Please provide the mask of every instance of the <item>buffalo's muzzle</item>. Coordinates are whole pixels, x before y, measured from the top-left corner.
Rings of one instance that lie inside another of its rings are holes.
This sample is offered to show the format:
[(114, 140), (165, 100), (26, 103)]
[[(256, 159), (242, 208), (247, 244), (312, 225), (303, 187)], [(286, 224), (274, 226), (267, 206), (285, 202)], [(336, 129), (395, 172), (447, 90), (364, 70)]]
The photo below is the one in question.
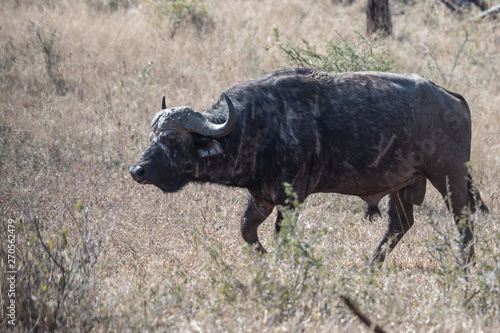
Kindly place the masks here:
[(141, 166), (132, 166), (129, 170), (129, 171), (131, 175), (134, 180), (140, 183), (144, 181), (145, 179), (145, 169)]

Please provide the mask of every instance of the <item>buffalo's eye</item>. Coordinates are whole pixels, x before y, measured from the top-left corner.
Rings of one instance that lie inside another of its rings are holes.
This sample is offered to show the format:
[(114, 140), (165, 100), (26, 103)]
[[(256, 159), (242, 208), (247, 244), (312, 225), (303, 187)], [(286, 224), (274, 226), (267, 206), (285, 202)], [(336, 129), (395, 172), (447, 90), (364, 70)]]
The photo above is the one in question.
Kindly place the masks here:
[(171, 146), (175, 145), (179, 142), (178, 133), (164, 132), (160, 134), (159, 138), (161, 142), (167, 145)]

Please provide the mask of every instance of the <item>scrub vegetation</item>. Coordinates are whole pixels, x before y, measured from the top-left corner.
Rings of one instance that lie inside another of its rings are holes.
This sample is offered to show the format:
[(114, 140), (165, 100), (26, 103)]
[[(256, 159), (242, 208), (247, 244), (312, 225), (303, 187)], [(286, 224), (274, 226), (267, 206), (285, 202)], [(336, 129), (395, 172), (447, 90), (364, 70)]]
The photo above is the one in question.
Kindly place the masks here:
[[(479, 13), (475, 7), (456, 16), (438, 1), (391, 1), (393, 31), (390, 37), (365, 36), (364, 0), (345, 7), (340, 1), (271, 0), (267, 1), (67, 0), (5, 0), (0, 13), (0, 331), (121, 332), (185, 331), (194, 332), (319, 332), (371, 332), (341, 300), (345, 296), (377, 325), (390, 332), (496, 332), (500, 326), (500, 50), (500, 27), (498, 19), (467, 20)], [(366, 261), (387, 227), (385, 214), (372, 223), (364, 218), (365, 204), (360, 198), (330, 194), (314, 194), (294, 212), (288, 212), (280, 238), (273, 235), (275, 211), (261, 227), (259, 237), (270, 253), (262, 255), (246, 246), (239, 233), (239, 220), (246, 196), (245, 190), (209, 184), (191, 184), (179, 192), (166, 195), (153, 186), (141, 186), (132, 180), (127, 170), (148, 144), (150, 122), (165, 94), (168, 107), (189, 105), (200, 112), (213, 103), (224, 89), (282, 67), (299, 65), (338, 70), (389, 70), (400, 73), (418, 73), (466, 97), (472, 113), (472, 175), (491, 214), (475, 213), (477, 265), (467, 268), (460, 253), (458, 232), (440, 195), (430, 185), (423, 205), (415, 208), (415, 224), (378, 271), (366, 266)], [(8, 324), (8, 233), (16, 235), (16, 327)]]

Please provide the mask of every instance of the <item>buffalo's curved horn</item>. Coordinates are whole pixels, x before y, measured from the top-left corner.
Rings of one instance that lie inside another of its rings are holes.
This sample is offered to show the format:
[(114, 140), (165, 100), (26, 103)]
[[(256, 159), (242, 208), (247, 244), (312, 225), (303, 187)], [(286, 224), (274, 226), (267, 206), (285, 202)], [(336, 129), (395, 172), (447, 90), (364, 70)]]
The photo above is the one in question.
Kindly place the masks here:
[(162, 110), (164, 110), (168, 107), (166, 107), (165, 96), (163, 96), (162, 103)]
[(226, 122), (222, 124), (217, 124), (213, 123), (207, 119), (199, 112), (196, 116), (192, 116), (185, 120), (183, 123), (184, 128), (188, 130), (205, 136), (214, 137), (220, 137), (228, 135), (234, 128), (237, 121), (237, 117), (235, 109), (233, 104), (225, 92), (222, 92), (222, 96), (223, 96), (227, 104), (228, 108), (228, 116)]

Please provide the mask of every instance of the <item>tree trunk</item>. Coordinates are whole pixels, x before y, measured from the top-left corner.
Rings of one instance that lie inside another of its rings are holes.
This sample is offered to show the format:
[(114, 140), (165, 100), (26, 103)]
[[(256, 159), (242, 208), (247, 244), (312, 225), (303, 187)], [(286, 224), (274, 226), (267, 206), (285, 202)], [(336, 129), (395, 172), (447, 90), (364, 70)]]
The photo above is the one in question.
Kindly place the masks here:
[(367, 0), (366, 12), (367, 14), (367, 34), (372, 34), (380, 31), (382, 35), (390, 35), (392, 30), (391, 18), (389, 4), (388, 0)]
[(472, 3), (478, 7), (483, 11), (487, 10), (489, 6), (488, 7), (488, 3), (484, 0), (453, 0), (454, 3), (459, 6), (463, 9), (470, 9)]
[(473, 3), (483, 11), (486, 11), (489, 7), (488, 3), (484, 0), (471, 0), (472, 4)]

